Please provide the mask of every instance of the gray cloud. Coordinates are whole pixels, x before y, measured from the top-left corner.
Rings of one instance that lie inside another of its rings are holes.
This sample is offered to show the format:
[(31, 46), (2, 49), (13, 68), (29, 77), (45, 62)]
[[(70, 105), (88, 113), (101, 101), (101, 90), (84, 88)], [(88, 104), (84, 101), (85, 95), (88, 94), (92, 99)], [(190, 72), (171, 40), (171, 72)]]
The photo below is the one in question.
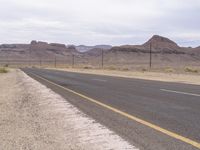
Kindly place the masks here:
[(159, 34), (171, 38), (179, 43), (179, 45), (192, 46), (196, 46), (200, 45), (200, 19), (199, 21), (200, 16), (199, 12), (200, 8), (200, 4), (199, 0), (122, 0), (83, 0), (14, 0), (0, 0), (0, 42), (3, 43), (30, 42), (31, 39), (42, 40), (52, 42), (57, 42), (77, 44), (89, 44), (87, 45), (104, 44), (120, 45), (123, 44), (138, 44), (142, 43), (154, 34)]

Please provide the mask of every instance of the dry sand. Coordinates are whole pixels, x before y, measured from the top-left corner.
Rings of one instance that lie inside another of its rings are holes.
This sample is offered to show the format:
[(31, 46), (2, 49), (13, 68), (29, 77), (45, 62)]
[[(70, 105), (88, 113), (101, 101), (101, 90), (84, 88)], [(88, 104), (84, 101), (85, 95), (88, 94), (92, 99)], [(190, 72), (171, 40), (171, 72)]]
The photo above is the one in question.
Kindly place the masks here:
[[(83, 73), (90, 74), (105, 75), (109, 76), (113, 76), (129, 78), (133, 78), (149, 80), (162, 81), (167, 82), (171, 82), (182, 83), (191, 84), (200, 85), (200, 75), (198, 74), (191, 74), (173, 73), (157, 72), (143, 71), (145, 72), (139, 71), (125, 71), (111, 70), (93, 69), (89, 69), (71, 68), (64, 68), (66, 69), (61, 68), (57, 68), (55, 69), (57, 70), (62, 70), (66, 71)], [(49, 68), (47, 69), (54, 69), (56, 68)]]
[(62, 150), (75, 149), (79, 150), (84, 149), (88, 150), (92, 149), (96, 150), (100, 149), (104, 150), (109, 149), (136, 149), (136, 148), (108, 129), (82, 113), (76, 108), (67, 102), (67, 101), (38, 82), (29, 77), (19, 70), (13, 70), (6, 74), (0, 74), (0, 150), (28, 150), (32, 149), (37, 150)]

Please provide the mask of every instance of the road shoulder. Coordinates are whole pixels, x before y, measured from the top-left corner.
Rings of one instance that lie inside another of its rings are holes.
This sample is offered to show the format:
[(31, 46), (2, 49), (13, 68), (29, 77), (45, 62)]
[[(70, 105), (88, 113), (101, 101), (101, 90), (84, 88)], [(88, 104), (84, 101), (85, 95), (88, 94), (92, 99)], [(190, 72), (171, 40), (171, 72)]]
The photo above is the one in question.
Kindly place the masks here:
[(192, 84), (196, 85), (200, 85), (200, 76), (195, 74), (179, 74), (171, 73), (155, 72), (151, 72), (147, 71), (143, 72), (139, 71), (125, 71), (111, 70), (93, 69), (89, 69), (71, 68), (46, 68), (49, 69), (58, 70), (72, 72), (88, 74), (101, 75), (119, 77), (129, 78), (140, 79), (158, 81), (168, 82), (179, 83)]
[(45, 86), (28, 76), (20, 70), (11, 70), (8, 74), (0, 75), (0, 134), (0, 149), (47, 149), (52, 150), (57, 149), (61, 150), (68, 149), (93, 149), (97, 150), (110, 149), (131, 149), (136, 150), (136, 148), (124, 140), (119, 136), (104, 126), (84, 114), (68, 102), (68, 98), (63, 98)]

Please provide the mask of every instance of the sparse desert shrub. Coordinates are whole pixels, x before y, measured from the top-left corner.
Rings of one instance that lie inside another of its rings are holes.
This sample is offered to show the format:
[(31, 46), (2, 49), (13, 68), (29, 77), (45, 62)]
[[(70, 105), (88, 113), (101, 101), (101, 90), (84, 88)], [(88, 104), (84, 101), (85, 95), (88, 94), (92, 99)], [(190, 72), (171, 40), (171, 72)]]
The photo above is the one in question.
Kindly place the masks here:
[(89, 66), (85, 66), (82, 68), (87, 69), (91, 69), (93, 68)]
[(72, 67), (68, 65), (66, 66), (64, 67), (66, 68), (70, 68)]
[(144, 72), (148, 70), (146, 68), (142, 68), (141, 71)]
[(169, 67), (167, 67), (166, 69), (165, 67), (165, 72), (172, 73), (170, 72), (174, 72), (174, 69)]
[(8, 70), (4, 68), (0, 68), (0, 73), (7, 73), (8, 71)]
[(4, 67), (8, 67), (10, 65), (6, 64), (5, 63)]
[(189, 68), (191, 67), (186, 67), (184, 70), (185, 72), (198, 73), (198, 70), (197, 69)]
[(122, 71), (129, 71), (129, 69), (127, 68), (122, 68)]
[(110, 70), (117, 70), (117, 68), (113, 66), (111, 66), (106, 69)]

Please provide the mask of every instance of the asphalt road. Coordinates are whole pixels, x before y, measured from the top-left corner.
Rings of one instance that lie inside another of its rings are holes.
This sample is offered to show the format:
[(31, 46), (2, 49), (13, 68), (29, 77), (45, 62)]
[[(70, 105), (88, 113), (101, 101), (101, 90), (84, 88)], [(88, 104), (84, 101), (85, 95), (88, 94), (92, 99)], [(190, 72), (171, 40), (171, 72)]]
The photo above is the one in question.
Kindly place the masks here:
[(182, 150), (199, 149), (183, 141), (167, 135), (143, 124), (116, 113), (99, 105), (86, 100), (84, 98), (65, 90), (46, 81), (38, 77), (39, 76), (57, 84), (96, 100), (111, 107), (129, 114), (155, 125), (196, 142), (200, 144), (200, 86), (194, 85), (145, 80), (128, 78), (112, 77), (108, 76), (84, 74), (53, 70), (39, 69), (31, 69), (26, 68), (21, 69), (30, 76), (42, 83), (64, 97), (68, 101), (77, 107), (86, 114), (109, 128), (117, 133), (132, 144), (141, 149), (158, 150), (174, 150), (172, 149)]

